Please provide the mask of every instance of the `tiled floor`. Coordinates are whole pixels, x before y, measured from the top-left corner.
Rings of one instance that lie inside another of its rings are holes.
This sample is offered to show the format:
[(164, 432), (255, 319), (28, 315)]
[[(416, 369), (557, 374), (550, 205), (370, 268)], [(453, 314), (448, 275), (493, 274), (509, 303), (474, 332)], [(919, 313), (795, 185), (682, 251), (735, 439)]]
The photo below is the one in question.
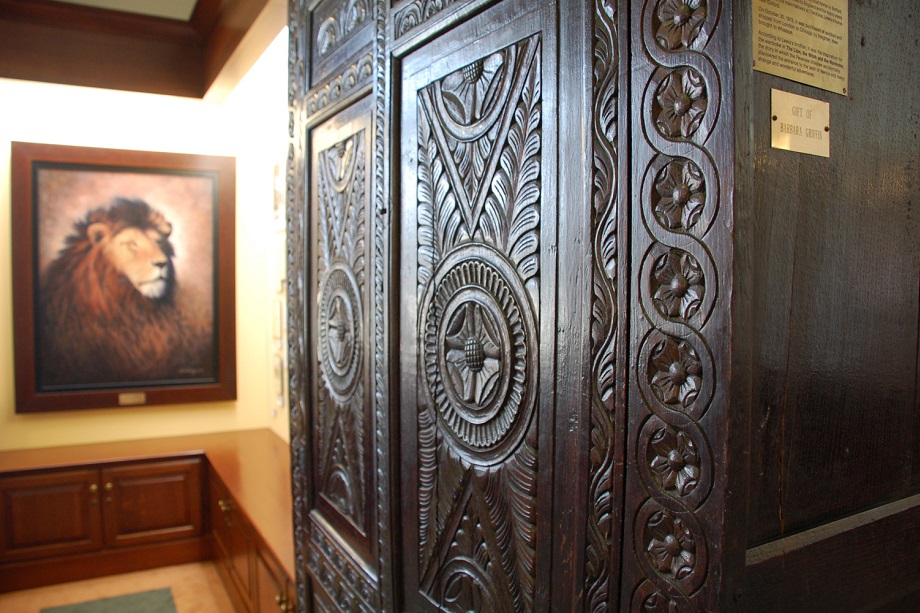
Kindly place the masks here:
[(0, 613), (38, 613), (43, 608), (71, 604), (170, 586), (178, 613), (233, 613), (233, 607), (212, 563), (207, 562), (167, 567), (146, 571), (56, 585), (4, 594), (0, 594)]

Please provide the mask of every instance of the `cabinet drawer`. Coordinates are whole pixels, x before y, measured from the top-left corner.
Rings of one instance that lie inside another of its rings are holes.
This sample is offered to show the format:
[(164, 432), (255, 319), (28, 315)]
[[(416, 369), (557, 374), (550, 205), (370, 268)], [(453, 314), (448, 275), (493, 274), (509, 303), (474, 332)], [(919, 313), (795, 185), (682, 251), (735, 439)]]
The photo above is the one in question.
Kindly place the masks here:
[(0, 562), (11, 562), (93, 551), (102, 548), (102, 536), (99, 497), (99, 474), (97, 470), (71, 470), (0, 478), (0, 525), (2, 532), (0, 539)]

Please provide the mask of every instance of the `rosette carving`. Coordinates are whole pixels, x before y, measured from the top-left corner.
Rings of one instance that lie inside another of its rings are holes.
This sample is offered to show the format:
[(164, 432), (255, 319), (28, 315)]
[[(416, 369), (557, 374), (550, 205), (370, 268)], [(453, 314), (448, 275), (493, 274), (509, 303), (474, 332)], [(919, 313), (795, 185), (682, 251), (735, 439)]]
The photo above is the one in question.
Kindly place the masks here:
[(651, 514), (646, 521), (645, 530), (646, 553), (651, 563), (657, 571), (663, 575), (668, 575), (677, 581), (688, 577), (693, 573), (697, 561), (696, 556), (696, 542), (687, 525), (680, 519), (675, 517), (669, 512), (662, 509)]
[(731, 210), (719, 198), (730, 191), (720, 176), (731, 176), (731, 167), (715, 167), (716, 153), (732, 152), (732, 125), (721, 121), (720, 107), (732, 93), (721, 91), (721, 59), (731, 56), (731, 28), (718, 30), (720, 14), (731, 10), (718, 0), (647, 0), (642, 3), (638, 44), (633, 46), (632, 84), (644, 90), (642, 105), (642, 135), (634, 148), (633, 171), (642, 175), (641, 205), (630, 221), (642, 224), (632, 241), (632, 264), (641, 271), (638, 287), (641, 310), (637, 325), (641, 340), (633, 345), (633, 382), (629, 442), (636, 470), (627, 476), (628, 521), (634, 527), (628, 534), (636, 560), (624, 560), (624, 609), (663, 612), (717, 609), (720, 601), (718, 591), (707, 584), (709, 544), (723, 542), (724, 476), (715, 467), (724, 465), (726, 449), (711, 445), (710, 440), (724, 441), (728, 392), (721, 383), (728, 353), (712, 340), (730, 332), (727, 300), (717, 301), (717, 294), (731, 295), (731, 276), (719, 271), (731, 257)]
[(690, 138), (700, 127), (708, 105), (706, 84), (701, 74), (691, 67), (681, 67), (673, 70), (665, 77), (656, 89), (654, 111), (656, 129), (667, 138)]
[(663, 316), (689, 320), (700, 310), (705, 292), (705, 282), (701, 266), (693, 256), (681, 250), (671, 249), (656, 260), (651, 273), (651, 288), (653, 300), (656, 308)]
[(699, 167), (688, 159), (675, 159), (669, 163), (660, 171), (655, 180), (653, 203), (655, 217), (664, 228), (675, 231), (689, 231), (698, 223), (706, 202), (706, 189), (703, 174)]
[(655, 39), (662, 48), (668, 51), (674, 51), (693, 46), (708, 15), (707, 4), (706, 0), (660, 0), (655, 13), (657, 26)]
[(686, 409), (696, 401), (701, 389), (703, 370), (701, 359), (692, 346), (685, 341), (670, 336), (666, 336), (653, 346), (650, 353), (648, 368), (649, 385), (658, 401), (675, 408)]
[(455, 444), (454, 449), (463, 457), (477, 464), (493, 464), (503, 460), (507, 452), (514, 449), (524, 432), (532, 411), (536, 370), (535, 353), (536, 349), (535, 326), (527, 301), (526, 292), (510, 269), (502, 270), (491, 262), (502, 261), (497, 253), (480, 259), (481, 248), (471, 248), (454, 253), (444, 261), (430, 284), (421, 307), (423, 336), (424, 386), (428, 404), (435, 409), (443, 430)]
[(648, 444), (647, 455), (649, 465), (661, 490), (672, 492), (682, 497), (691, 493), (699, 486), (701, 473), (700, 466), (700, 455), (691, 437), (685, 432), (671, 426), (662, 426), (655, 431)]

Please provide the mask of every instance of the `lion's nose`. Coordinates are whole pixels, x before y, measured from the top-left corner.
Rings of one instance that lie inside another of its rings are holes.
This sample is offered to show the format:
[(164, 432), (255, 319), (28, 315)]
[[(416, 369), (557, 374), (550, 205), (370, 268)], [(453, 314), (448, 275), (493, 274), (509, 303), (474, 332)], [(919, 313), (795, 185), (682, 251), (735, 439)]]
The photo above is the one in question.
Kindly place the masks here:
[(153, 266), (162, 269), (160, 270), (165, 269), (168, 264), (168, 260), (162, 260), (160, 261), (155, 261), (151, 262)]

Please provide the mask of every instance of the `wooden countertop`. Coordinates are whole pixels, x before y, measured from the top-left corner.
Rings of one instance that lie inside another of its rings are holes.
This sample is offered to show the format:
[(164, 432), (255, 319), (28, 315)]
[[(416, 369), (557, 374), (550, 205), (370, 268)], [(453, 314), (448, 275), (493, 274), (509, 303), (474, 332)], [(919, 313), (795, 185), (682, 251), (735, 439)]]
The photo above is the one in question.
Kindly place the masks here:
[(290, 453), (288, 444), (269, 429), (243, 431), (36, 449), (0, 451), (0, 473), (15, 473), (93, 465), (204, 455), (292, 580), (295, 576), (293, 534), (293, 513), (290, 472)]

